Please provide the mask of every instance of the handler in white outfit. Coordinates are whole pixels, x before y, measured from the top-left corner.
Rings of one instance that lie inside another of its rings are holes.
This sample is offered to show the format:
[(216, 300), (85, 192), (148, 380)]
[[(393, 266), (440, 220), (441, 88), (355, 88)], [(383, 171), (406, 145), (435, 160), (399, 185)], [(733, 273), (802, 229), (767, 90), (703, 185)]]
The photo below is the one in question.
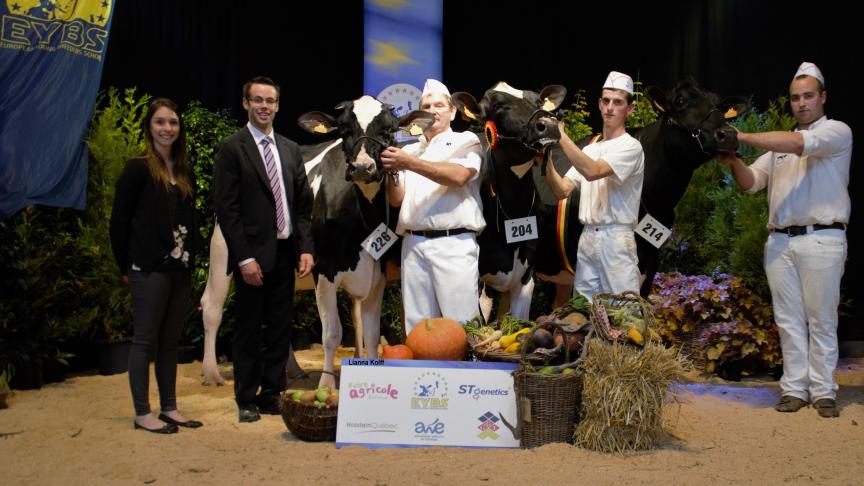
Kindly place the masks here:
[(839, 417), (835, 400), (838, 387), (833, 375), (838, 359), (837, 329), (841, 279), (847, 254), (845, 227), (849, 220), (851, 209), (848, 184), (853, 140), (851, 130), (845, 123), (827, 118), (823, 112), (827, 96), (824, 77), (815, 64), (807, 62), (801, 64), (790, 85), (790, 106), (798, 124), (792, 132), (738, 133), (738, 141), (768, 151), (748, 167), (733, 153), (717, 159), (731, 166), (734, 179), (743, 190), (754, 193), (767, 187), (769, 206), (768, 228), (770, 232), (765, 248), (765, 269), (771, 291), (775, 319), (779, 328), (784, 365), (781, 387), (783, 396), (775, 408), (779, 412), (794, 412), (811, 403), (822, 417)]
[(383, 168), (399, 176), (387, 178), (387, 189), (391, 205), (401, 207), (396, 232), (403, 236), (401, 280), (407, 334), (421, 320), (430, 317), (448, 317), (463, 323), (479, 315), (478, 266), (479, 249), (475, 237), (485, 226), (480, 197), (481, 145), (476, 135), (469, 132), (455, 132), (449, 127), (457, 112), (449, 91), (441, 82), (429, 78), (425, 84), (421, 98), (421, 109), (434, 115), (435, 120), (418, 142), (401, 148), (389, 147), (380, 154)]
[(561, 135), (561, 149), (572, 165), (563, 178), (555, 170), (550, 156), (546, 172), (546, 180), (555, 196), (564, 199), (574, 190), (580, 190), (579, 219), (584, 226), (579, 242), (573, 290), (590, 299), (596, 292), (617, 293), (629, 290), (639, 292), (640, 276), (634, 231), (637, 221), (644, 174), (644, 156), (641, 143), (625, 131), (625, 120), (633, 110), (633, 81), (627, 74), (611, 71), (604, 84), (598, 106), (604, 119), (602, 139), (580, 150), (564, 131), (563, 124), (559, 124)]

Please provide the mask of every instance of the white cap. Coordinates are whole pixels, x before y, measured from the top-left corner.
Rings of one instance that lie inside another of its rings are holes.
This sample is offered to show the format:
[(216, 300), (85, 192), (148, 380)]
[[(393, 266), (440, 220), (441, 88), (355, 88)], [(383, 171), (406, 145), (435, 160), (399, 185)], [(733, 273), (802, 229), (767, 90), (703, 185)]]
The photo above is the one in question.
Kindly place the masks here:
[(421, 96), (421, 99), (429, 94), (441, 94), (445, 95), (449, 97), (450, 93), (448, 89), (444, 84), (437, 80), (431, 78), (426, 80)]
[(611, 71), (608, 76), (603, 86), (604, 89), (618, 89), (626, 91), (630, 94), (634, 94), (633, 81), (629, 75), (615, 71)]
[(819, 80), (824, 88), (825, 81), (821, 71), (814, 63), (808, 62), (802, 62), (794, 76), (793, 80), (799, 76), (804, 75), (811, 76)]

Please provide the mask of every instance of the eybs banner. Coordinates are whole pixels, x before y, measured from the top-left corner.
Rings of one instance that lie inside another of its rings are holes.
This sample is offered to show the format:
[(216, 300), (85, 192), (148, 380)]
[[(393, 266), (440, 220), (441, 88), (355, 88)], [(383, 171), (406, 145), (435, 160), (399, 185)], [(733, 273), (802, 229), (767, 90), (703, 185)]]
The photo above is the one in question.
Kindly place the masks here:
[(364, 93), (377, 97), (380, 101), (393, 105), (397, 117), (418, 108), (421, 90), (427, 77), (442, 80), (442, 44), (443, 0), (365, 0), (364, 28), (365, 46), (364, 81)]
[(79, 208), (84, 208), (87, 181), (87, 156), (83, 141), (98, 90), (108, 37), (114, 0), (0, 0), (0, 126), (0, 219), (4, 219), (24, 207), (35, 204)]

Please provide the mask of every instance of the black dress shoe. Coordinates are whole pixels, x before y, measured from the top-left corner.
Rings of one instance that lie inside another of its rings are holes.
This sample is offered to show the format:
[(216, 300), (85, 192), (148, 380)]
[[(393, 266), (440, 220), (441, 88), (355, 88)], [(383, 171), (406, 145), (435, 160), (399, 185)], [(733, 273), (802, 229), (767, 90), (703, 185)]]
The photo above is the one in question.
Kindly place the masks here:
[(141, 425), (134, 421), (134, 429), (138, 429), (153, 433), (160, 434), (173, 434), (178, 432), (178, 426), (172, 423), (167, 423), (162, 427), (157, 429), (153, 429), (147, 428)]
[(260, 420), (260, 415), (255, 405), (238, 405), (239, 413), (239, 422), (254, 422)]
[(204, 425), (202, 422), (194, 420), (188, 420), (184, 422), (177, 421), (166, 415), (160, 412), (158, 418), (168, 424), (172, 424), (180, 427), (191, 428), (198, 428)]

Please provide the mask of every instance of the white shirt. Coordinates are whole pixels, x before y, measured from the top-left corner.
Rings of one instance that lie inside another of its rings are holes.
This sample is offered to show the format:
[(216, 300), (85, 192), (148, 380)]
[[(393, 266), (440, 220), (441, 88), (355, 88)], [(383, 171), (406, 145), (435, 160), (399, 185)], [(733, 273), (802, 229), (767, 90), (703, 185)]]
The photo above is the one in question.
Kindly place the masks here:
[(266, 173), (267, 172), (264, 154), (264, 148), (261, 142), (265, 137), (269, 138), (270, 145), (270, 149), (273, 155), (278, 175), (278, 180), (281, 192), (281, 197), (285, 218), (285, 229), (281, 232), (277, 233), (277, 239), (287, 239), (291, 233), (291, 222), (289, 206), (287, 200), (285, 185), (282, 169), (282, 165), (279, 153), (275, 141), (272, 128), (270, 134), (264, 134), (248, 121), (247, 127), (250, 131), (257, 147)]
[(421, 136), (419, 142), (407, 145), (402, 149), (407, 153), (428, 162), (448, 162), (458, 164), (477, 172), (463, 187), (442, 185), (412, 171), (401, 171), (400, 176), (400, 183), (404, 185), (405, 194), (400, 210), (396, 233), (404, 236), (406, 230), (439, 230), (465, 228), (479, 233), (485, 227), (480, 196), (481, 145), (476, 135), (470, 132), (455, 132), (448, 128), (427, 142), (425, 136)]
[(769, 211), (768, 229), (817, 224), (849, 223), (851, 205), (848, 189), (850, 165), (853, 141), (851, 129), (845, 123), (835, 120), (830, 120), (823, 116), (804, 130), (798, 130), (803, 137), (804, 147), (801, 155), (778, 153), (770, 151), (762, 155), (749, 167), (754, 177), (754, 184), (748, 192), (754, 193), (768, 186)]
[(644, 175), (644, 154), (640, 142), (626, 133), (611, 140), (603, 140), (584, 147), (583, 152), (593, 160), (602, 159), (608, 163), (614, 174), (594, 181), (588, 181), (572, 166), (564, 176), (573, 182), (580, 191), (579, 210), (579, 220), (584, 225), (601, 225), (622, 224), (636, 226)]

